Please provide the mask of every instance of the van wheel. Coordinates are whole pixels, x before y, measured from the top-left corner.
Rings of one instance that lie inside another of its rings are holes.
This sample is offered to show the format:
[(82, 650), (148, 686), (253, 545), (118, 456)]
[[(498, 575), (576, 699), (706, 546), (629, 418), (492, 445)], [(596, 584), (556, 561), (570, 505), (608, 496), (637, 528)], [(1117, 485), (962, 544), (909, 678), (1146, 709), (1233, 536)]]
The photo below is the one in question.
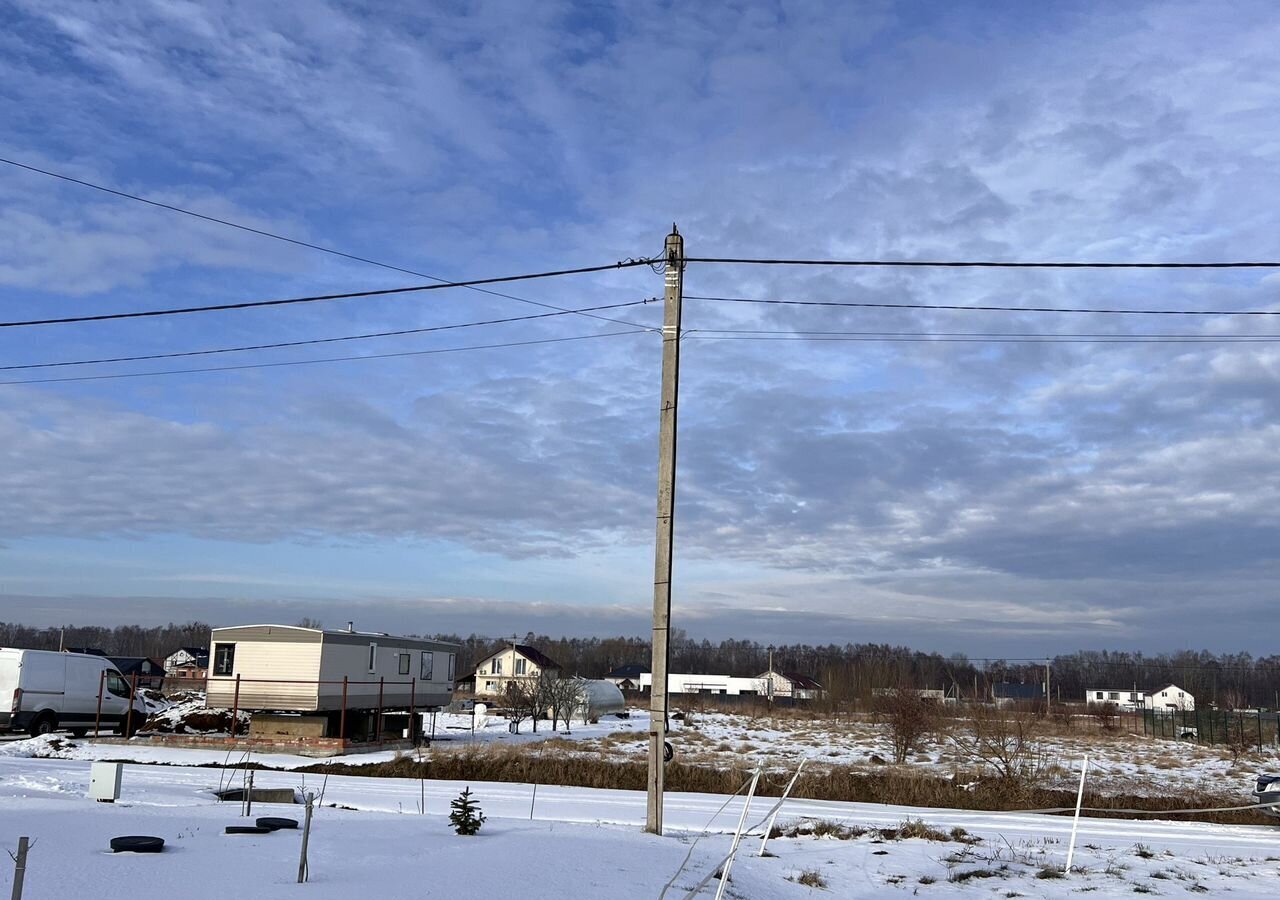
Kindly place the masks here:
[(37, 737), (51, 733), (56, 730), (56, 717), (49, 713), (43, 713), (34, 719), (28, 729), (29, 733), (32, 737)]

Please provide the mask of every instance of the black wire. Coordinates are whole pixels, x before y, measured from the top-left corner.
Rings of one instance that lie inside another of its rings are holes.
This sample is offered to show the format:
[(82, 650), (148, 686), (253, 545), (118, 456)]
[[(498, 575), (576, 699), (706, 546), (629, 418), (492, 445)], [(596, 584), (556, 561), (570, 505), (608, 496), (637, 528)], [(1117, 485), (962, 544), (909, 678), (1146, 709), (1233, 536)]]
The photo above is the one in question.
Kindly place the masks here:
[(541, 319), (588, 311), (629, 307), (644, 304), (649, 301), (633, 301), (631, 302), (553, 312), (472, 322), (316, 339), (311, 339), (234, 347), (131, 356), (32, 364), (0, 366), (0, 371), (20, 370), (149, 360), (210, 355), (235, 352), (264, 350), (434, 332)]
[(1118, 308), (1025, 307), (977, 305), (927, 304), (848, 301), (788, 300), (765, 298), (685, 295), (683, 299), (690, 300), (800, 306), (938, 310), (1016, 312), (1148, 315), (1248, 316), (1280, 316), (1280, 310), (1184, 310), (1162, 309), (1150, 310)]
[(1280, 342), (1280, 336), (1262, 337), (1242, 336), (1216, 337), (1152, 338), (1140, 336), (1131, 337), (1113, 336), (1085, 338), (1049, 336), (1035, 338), (986, 336), (988, 337), (958, 337), (942, 335), (909, 337), (905, 336), (840, 336), (802, 335), (789, 337), (779, 334), (775, 336), (757, 335), (722, 335), (691, 332), (685, 336), (706, 341), (808, 341), (814, 342), (961, 343), (1035, 343), (1148, 344), (1273, 343)]
[[(0, 157), (0, 162), (22, 169), (134, 201), (246, 232), (351, 260), (443, 283), (449, 283), (447, 279), (426, 273), (352, 254), (186, 209), (44, 169), (5, 158)], [(473, 285), (463, 285), (471, 290), (528, 304), (560, 311), (566, 311), (560, 307), (514, 295), (487, 289)], [(588, 315), (585, 317), (636, 327), (644, 327), (633, 323), (601, 316)]]
[(700, 257), (684, 257), (684, 263), (817, 266), (860, 267), (921, 267), (944, 268), (1046, 268), (1131, 269), (1221, 269), (1244, 268), (1280, 268), (1280, 262), (1268, 261), (1188, 262), (1080, 262), (1050, 261), (1040, 262), (994, 261), (914, 260), (769, 259), (754, 258)]
[(0, 385), (23, 385), (104, 380), (186, 374), (257, 369), (339, 362), (431, 355), (547, 344), (635, 334), (652, 333), (653, 329), (633, 330), (522, 341), (426, 350), (302, 360), (174, 370), (51, 378), (8, 381), (0, 381)]
[(923, 332), (775, 330), (753, 329), (689, 329), (684, 334), (745, 335), (791, 335), (798, 339), (803, 336), (872, 337), (923, 337), (1010, 338), (1147, 339), (1193, 339), (1210, 341), (1225, 340), (1256, 340), (1263, 341), (1280, 339), (1280, 334), (1232, 335), (1213, 335), (1186, 333), (1145, 333), (1121, 334), (1091, 333), (992, 332)]
[[(245, 302), (205, 306), (35, 320), (0, 322), (0, 328), (49, 325), (162, 316), (191, 313), (275, 306), (341, 299), (346, 299), (429, 291), (486, 284), (521, 281), (611, 270), (648, 264), (644, 261), (623, 261), (618, 263), (536, 273), (396, 288), (300, 297), (274, 300)], [(570, 311), (556, 308), (560, 312)], [(647, 326), (635, 325), (640, 329)]]

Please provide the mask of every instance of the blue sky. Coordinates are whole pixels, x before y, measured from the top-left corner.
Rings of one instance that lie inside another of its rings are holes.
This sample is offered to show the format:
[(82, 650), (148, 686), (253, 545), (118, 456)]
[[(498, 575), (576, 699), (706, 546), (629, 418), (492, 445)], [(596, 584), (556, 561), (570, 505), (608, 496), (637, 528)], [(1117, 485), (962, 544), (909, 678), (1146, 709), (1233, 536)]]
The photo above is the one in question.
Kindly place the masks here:
[[(1270, 4), (943, 4), (939, 3), (451, 4), (0, 3), (0, 156), (448, 279), (596, 264), (655, 253), (675, 220), (692, 255), (1037, 259), (1276, 259), (1280, 25)], [(1275, 601), (1280, 495), (1276, 344), (1047, 344), (710, 341), (710, 329), (1264, 334), (1266, 320), (792, 308), (693, 301), (686, 303), (675, 622), (697, 637), (824, 642), (884, 640), (985, 656), (1100, 647), (1270, 649), (1252, 623)], [(0, 387), (0, 618), (37, 623), (315, 618), (395, 631), (645, 633), (650, 605), (659, 345), (651, 333), (509, 349), (243, 371)], [(0, 318), (11, 320), (401, 286), (421, 279), (284, 244), (0, 166)], [(1276, 309), (1280, 274), (1244, 272), (865, 271), (691, 266), (688, 294), (989, 305)], [(0, 331), (0, 358), (17, 365), (341, 336), (539, 312), (518, 301), (463, 290), (217, 314)], [(213, 357), (216, 362), (274, 362), (601, 334), (619, 326), (573, 315), (470, 330)], [(507, 293), (565, 308), (660, 296), (661, 277), (643, 268), (512, 286)], [(181, 360), (10, 372), (15, 378), (188, 368)], [(616, 314), (651, 327), (661, 314), (653, 303)]]

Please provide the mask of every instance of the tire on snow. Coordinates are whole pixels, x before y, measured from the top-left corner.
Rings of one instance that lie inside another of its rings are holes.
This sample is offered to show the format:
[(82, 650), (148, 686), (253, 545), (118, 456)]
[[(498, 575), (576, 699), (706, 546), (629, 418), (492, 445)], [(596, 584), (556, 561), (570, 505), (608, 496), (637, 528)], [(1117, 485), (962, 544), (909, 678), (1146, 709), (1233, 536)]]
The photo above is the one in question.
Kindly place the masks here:
[(163, 837), (134, 835), (114, 837), (109, 841), (112, 852), (157, 853), (162, 851), (165, 843)]

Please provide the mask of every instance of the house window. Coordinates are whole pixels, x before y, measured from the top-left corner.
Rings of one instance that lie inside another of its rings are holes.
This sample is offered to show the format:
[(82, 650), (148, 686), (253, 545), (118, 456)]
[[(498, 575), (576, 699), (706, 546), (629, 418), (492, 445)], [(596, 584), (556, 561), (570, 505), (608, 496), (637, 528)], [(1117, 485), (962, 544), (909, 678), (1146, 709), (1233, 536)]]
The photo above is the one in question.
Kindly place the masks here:
[(1135, 702), (1138, 698), (1136, 693), (1130, 693), (1129, 698), (1130, 702)]
[(1110, 692), (1109, 699), (1114, 701), (1119, 699), (1119, 692)]
[(1162, 691), (1161, 695), (1162, 697), (1166, 697), (1168, 696), (1168, 692), (1166, 691)]
[(401, 675), (410, 675), (411, 659), (411, 654), (406, 652), (398, 654), (398, 673)]
[(494, 688), (494, 681), (486, 681), (485, 684), (486, 691), (492, 691)]
[(433, 652), (424, 650), (421, 654), (420, 676), (423, 681), (429, 681), (433, 680)]
[(214, 674), (220, 676), (229, 676), (233, 675), (235, 648), (235, 643), (217, 643), (214, 647)]
[(1185, 694), (1181, 691), (1178, 692), (1178, 697), (1180, 698), (1184, 698)]
[(368, 662), (368, 672), (372, 673), (376, 672), (377, 652), (377, 643), (369, 643)]
[(523, 675), (527, 674), (527, 661), (523, 658), (517, 658), (514, 663), (514, 675)]
[(503, 666), (502, 665), (502, 659), (495, 659), (492, 665), (493, 675), (501, 675)]
[(453, 682), (455, 677), (455, 654), (448, 654), (447, 675), (447, 679), (449, 682)]
[(1097, 700), (1101, 700), (1105, 699), (1104, 696), (1104, 692), (1100, 691), (1099, 691), (1097, 692), (1096, 693), (1096, 698)]

